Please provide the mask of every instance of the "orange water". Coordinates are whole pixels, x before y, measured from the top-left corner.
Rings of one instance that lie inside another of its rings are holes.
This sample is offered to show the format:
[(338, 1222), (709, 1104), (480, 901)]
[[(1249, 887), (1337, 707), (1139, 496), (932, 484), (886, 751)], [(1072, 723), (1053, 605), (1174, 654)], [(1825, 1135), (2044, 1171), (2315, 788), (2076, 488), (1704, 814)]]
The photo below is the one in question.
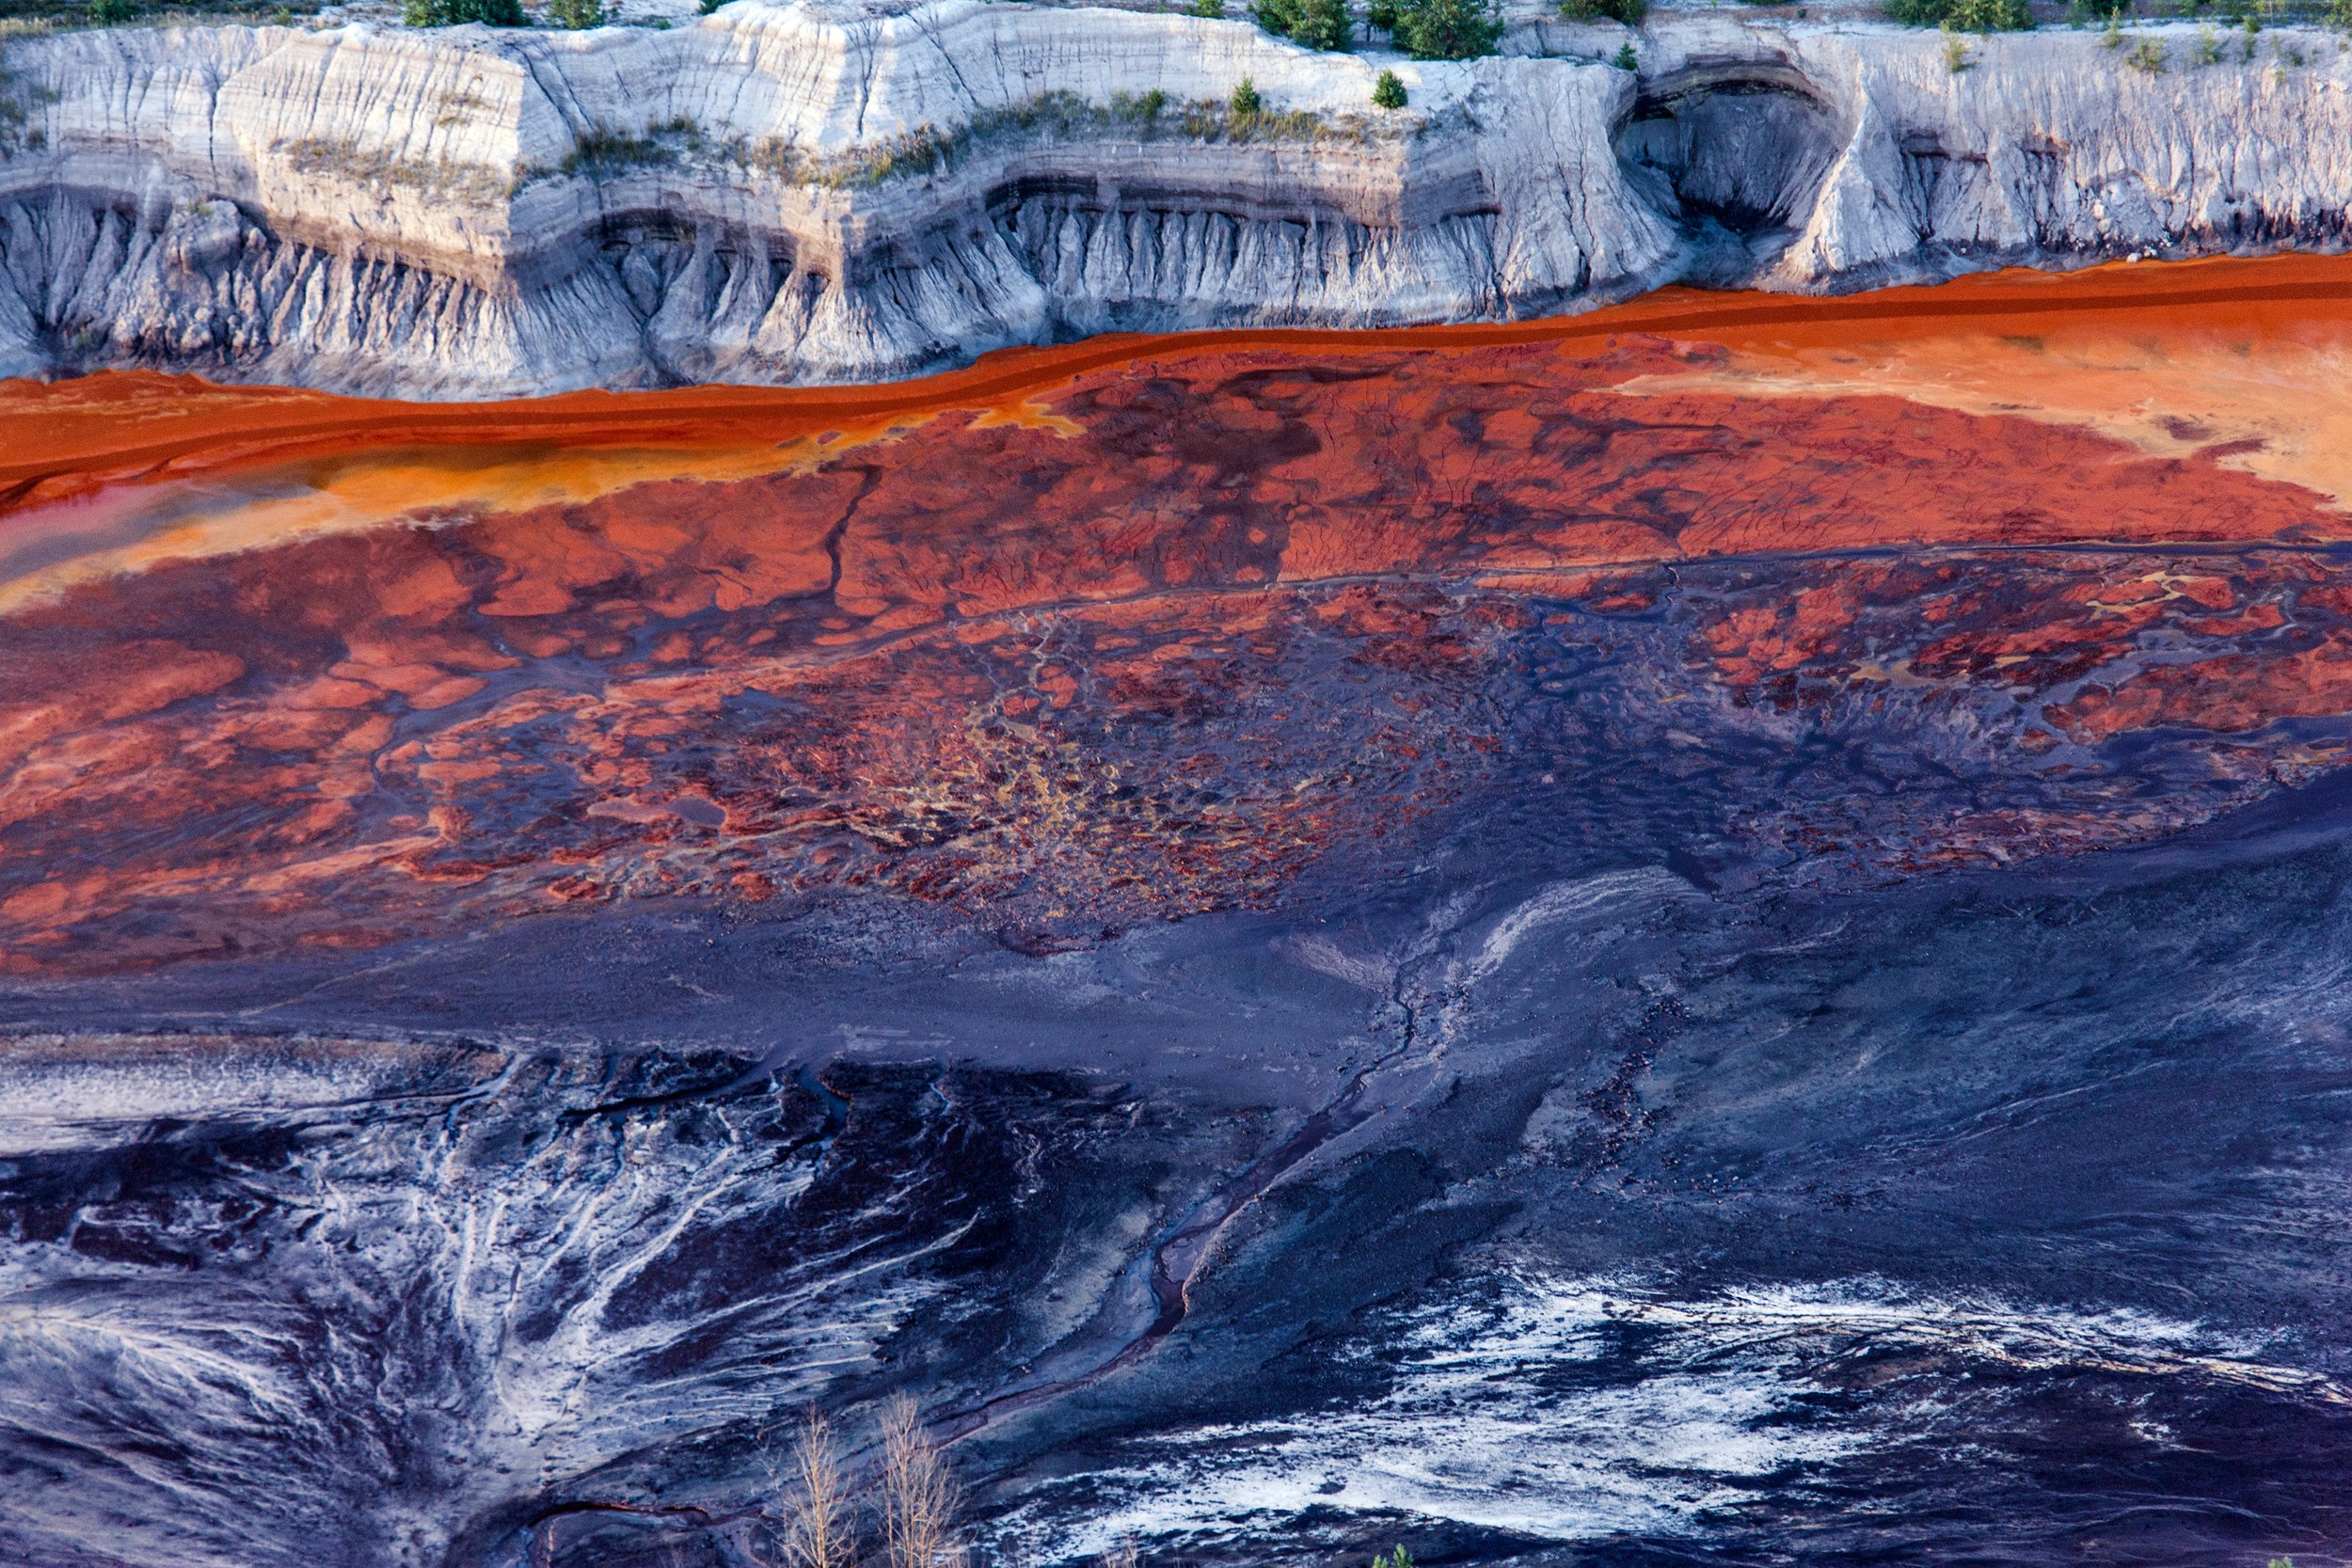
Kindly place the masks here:
[(1631, 396), (1696, 388), (1798, 398), (1887, 394), (1971, 413), (2003, 413), (2096, 428), (2159, 456), (2222, 448), (2225, 462), (2343, 500), (2352, 489), (2352, 257), (2287, 257), (2106, 265), (2068, 274), (2012, 271), (1830, 299), (1673, 289), (1584, 314), (1513, 323), (1352, 331), (1258, 329), (1100, 337), (1071, 345), (994, 352), (966, 369), (898, 384), (814, 388), (713, 387), (472, 404), (416, 404), (275, 388), (233, 388), (153, 372), (106, 372), (66, 382), (0, 382), (0, 610), (93, 575), (376, 525), (592, 499), (651, 479), (732, 480), (819, 464), (832, 452), (913, 427), (949, 410), (979, 410), (985, 420), (1067, 425), (1050, 411), (1057, 390), (1081, 374), (1244, 349), (1324, 360), (1354, 355), (1434, 355), (1517, 343), (1586, 356), (1634, 335), (1722, 348), (1680, 374), (1629, 378), (1618, 389)]

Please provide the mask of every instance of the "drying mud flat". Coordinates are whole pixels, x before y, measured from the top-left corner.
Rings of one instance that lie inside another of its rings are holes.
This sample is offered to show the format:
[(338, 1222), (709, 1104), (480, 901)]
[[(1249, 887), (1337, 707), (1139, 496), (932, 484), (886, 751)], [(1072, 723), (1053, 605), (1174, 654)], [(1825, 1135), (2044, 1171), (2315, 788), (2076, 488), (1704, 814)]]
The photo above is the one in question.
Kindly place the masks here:
[(776, 1453), (812, 1402), (865, 1445), (885, 1397), (913, 1394), (970, 1488), (973, 1539), (1004, 1560), (1342, 1561), (1404, 1541), (1422, 1562), (2328, 1561), (2351, 1535), (2352, 1381), (2343, 1275), (2352, 610), (2342, 469), (2352, 263), (2284, 258), (2011, 275), (1838, 299), (1669, 293), (1572, 318), (1358, 334), (1231, 332), (1030, 349), (902, 387), (583, 393), (483, 413), (130, 374), (0, 388), (0, 1554), (56, 1564), (735, 1564), (773, 1555)]

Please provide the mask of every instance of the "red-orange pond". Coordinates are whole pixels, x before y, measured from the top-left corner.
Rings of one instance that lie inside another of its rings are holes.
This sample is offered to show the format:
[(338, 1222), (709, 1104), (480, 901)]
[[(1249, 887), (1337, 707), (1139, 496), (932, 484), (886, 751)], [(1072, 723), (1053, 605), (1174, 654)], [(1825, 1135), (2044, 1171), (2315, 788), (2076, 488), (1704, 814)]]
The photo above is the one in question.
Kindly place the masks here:
[(1089, 340), (890, 388), (679, 390), (421, 406), (139, 373), (0, 386), (0, 1560), (65, 1564), (737, 1564), (787, 1560), (794, 1423), (826, 1408), (860, 1484), (883, 1397), (910, 1394), (963, 1481), (965, 1547), (987, 1560), (1348, 1561), (1403, 1543), (1420, 1563), (2352, 1562), (2344, 857), (2352, 705), (2352, 260), (2290, 257), (2009, 275), (1826, 300), (1675, 291), (1573, 318), (1375, 332), (1256, 330)]

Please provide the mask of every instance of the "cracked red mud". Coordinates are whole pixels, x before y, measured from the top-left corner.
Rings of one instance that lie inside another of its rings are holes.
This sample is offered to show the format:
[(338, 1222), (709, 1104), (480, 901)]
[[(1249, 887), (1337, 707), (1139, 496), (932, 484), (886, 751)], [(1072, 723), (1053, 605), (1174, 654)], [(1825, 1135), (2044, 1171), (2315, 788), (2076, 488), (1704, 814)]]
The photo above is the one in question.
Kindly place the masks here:
[[(757, 903), (864, 887), (930, 900), (1031, 949), (1088, 942), (1141, 922), (1270, 903), (1327, 863), (1408, 853), (1430, 821), (1560, 791), (1552, 817), (1590, 835), (1638, 818), (1755, 876), (1877, 878), (2123, 841), (2180, 826), (2340, 762), (2352, 696), (2352, 574), (2335, 553), (2346, 519), (2317, 491), (2236, 467), (2231, 446), (2160, 455), (2083, 424), (1962, 410), (1895, 395), (1761, 395), (1710, 383), (1731, 350), (1630, 334), (1574, 353), (1545, 343), (1318, 356), (1307, 351), (1188, 352), (1175, 341), (1041, 391), (1019, 419), (947, 411), (771, 473), (612, 482), (600, 494), (537, 506), (473, 506), (95, 574), (17, 603), (0, 621), (0, 946), (17, 972), (77, 972), (293, 944), (373, 944), (485, 916), (679, 895)], [(1845, 747), (1903, 752), (1879, 792), (1806, 787), (1795, 722)]]

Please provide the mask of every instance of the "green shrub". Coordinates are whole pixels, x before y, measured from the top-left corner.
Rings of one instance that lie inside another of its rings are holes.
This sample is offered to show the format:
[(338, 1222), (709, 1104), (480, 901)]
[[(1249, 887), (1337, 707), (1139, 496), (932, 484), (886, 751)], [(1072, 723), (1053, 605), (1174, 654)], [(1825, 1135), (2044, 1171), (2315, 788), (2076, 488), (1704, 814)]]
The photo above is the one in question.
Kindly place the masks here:
[(1615, 21), (1629, 27), (1640, 27), (1645, 21), (1648, 10), (1648, 0), (1560, 0), (1559, 12), (1564, 19), (1575, 21), (1606, 19)]
[(1639, 61), (1630, 40), (1621, 44), (1611, 63), (1616, 69), (1629, 72), (1639, 71)]
[(138, 8), (134, 0), (90, 0), (87, 14), (90, 22), (97, 25), (109, 27), (122, 25), (132, 21), (137, 13)]
[(522, 27), (530, 25), (517, 0), (405, 0), (403, 21), (411, 27), (439, 27), (475, 23), (502, 27)]
[(1375, 1555), (1373, 1568), (1415, 1568), (1414, 1560), (1406, 1549), (1399, 1544), (1391, 1554)]
[(1398, 0), (1393, 38), (1406, 53), (1418, 59), (1465, 59), (1492, 54), (1503, 28), (1495, 0)]
[(1248, 117), (1258, 115), (1263, 109), (1262, 98), (1251, 78), (1246, 76), (1233, 87), (1230, 101), (1231, 112), (1237, 117)]
[(1906, 25), (1939, 26), (1957, 32), (1985, 33), (2029, 29), (2034, 25), (2026, 0), (1887, 0), (1884, 9), (1890, 19)]
[(1989, 34), (1993, 32), (2029, 30), (2035, 25), (2026, 0), (1952, 0), (1948, 25), (1957, 31)]
[(1375, 82), (1371, 100), (1374, 105), (1384, 110), (1401, 109), (1407, 105), (1408, 94), (1402, 81), (1391, 70), (1382, 70)]
[(603, 26), (608, 19), (603, 0), (550, 0), (547, 12), (547, 19), (550, 25), (560, 28), (577, 30)]
[(1168, 107), (1168, 98), (1165, 90), (1155, 87), (1140, 95), (1114, 92), (1109, 101), (1109, 111), (1114, 119), (1136, 125), (1147, 125), (1156, 122)]
[(1222, 0), (1192, 0), (1187, 8), (1190, 15), (1203, 19), (1221, 19), (1225, 13)]
[(1395, 0), (1372, 0), (1365, 9), (1364, 18), (1367, 26), (1384, 32), (1392, 32), (1397, 24), (1398, 16)]
[[(577, 135), (574, 146), (558, 166), (561, 172), (569, 176), (589, 169), (609, 169), (635, 166), (675, 162), (676, 154), (648, 135), (636, 135), (602, 126)], [(675, 121), (655, 129), (659, 131), (675, 131), (681, 122)]]
[(1327, 51), (1346, 48), (1351, 38), (1352, 24), (1346, 0), (1255, 0), (1251, 15), (1262, 28), (1272, 35), (1289, 38), (1310, 48)]

